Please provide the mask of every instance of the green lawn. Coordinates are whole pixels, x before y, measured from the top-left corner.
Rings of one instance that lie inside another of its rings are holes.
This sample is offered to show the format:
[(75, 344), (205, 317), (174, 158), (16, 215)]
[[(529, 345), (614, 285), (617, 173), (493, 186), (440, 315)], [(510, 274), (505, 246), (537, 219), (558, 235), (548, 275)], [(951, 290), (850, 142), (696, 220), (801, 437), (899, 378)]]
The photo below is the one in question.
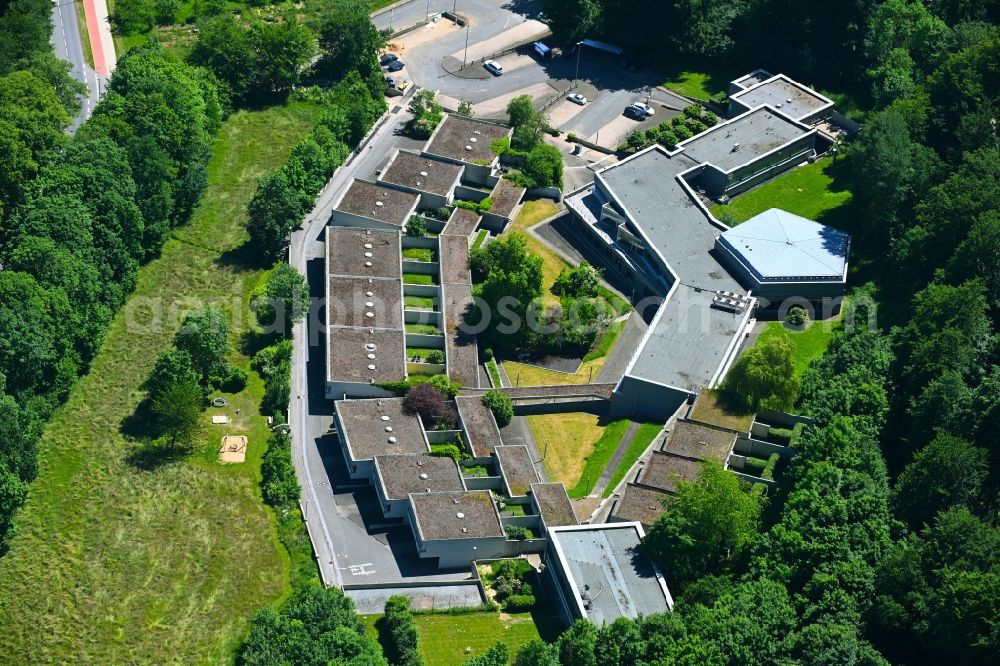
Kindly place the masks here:
[(489, 233), (486, 229), (481, 229), (477, 234), (472, 244), (471, 249), (474, 250), (479, 249), (485, 241)]
[(727, 92), (729, 82), (737, 77), (738, 73), (730, 68), (715, 68), (710, 64), (703, 61), (696, 63), (678, 60), (660, 68), (665, 77), (663, 86), (680, 94), (695, 99), (708, 100), (714, 95), (721, 92)]
[(422, 324), (408, 323), (404, 325), (407, 333), (430, 335), (442, 335), (442, 331), (438, 326), (430, 324)]
[(612, 322), (603, 333), (592, 350), (585, 355), (583, 360), (586, 362), (605, 357), (609, 352), (625, 327), (627, 320), (618, 321)]
[(416, 347), (406, 347), (406, 354), (407, 358), (417, 358), (424, 360), (431, 354), (436, 351), (443, 354), (443, 350), (439, 349)]
[(771, 208), (779, 208), (800, 216), (842, 228), (849, 228), (848, 224), (840, 219), (845, 214), (852, 197), (851, 192), (837, 182), (832, 158), (824, 158), (814, 163), (794, 169), (758, 187), (738, 196), (728, 204), (713, 206), (711, 210), (716, 217), (728, 224), (737, 224)]
[(432, 297), (408, 296), (404, 296), (404, 304), (406, 308), (411, 309), (435, 310), (435, 299)]
[(402, 254), (403, 258), (405, 259), (424, 262), (434, 262), (434, 250), (427, 248), (422, 248), (415, 247), (403, 249)]
[(437, 279), (435, 276), (423, 274), (403, 273), (403, 282), (406, 284), (429, 285), (437, 285)]
[[(203, 448), (185, 459), (153, 467), (139, 465), (140, 444), (125, 437), (119, 429), (143, 396), (138, 388), (159, 354), (170, 347), (182, 311), (214, 301), (234, 315), (233, 344), (249, 322), (248, 299), (263, 274), (219, 260), (221, 253), (242, 245), (244, 210), (259, 177), (288, 159), (292, 145), (312, 127), (320, 109), (295, 103), (289, 107), (232, 114), (219, 132), (208, 171), (209, 185), (190, 225), (176, 230), (158, 258), (141, 269), (136, 290), (112, 324), (88, 375), (78, 382), (47, 425), (40, 442), (39, 471), (26, 504), (17, 517), (18, 531), (0, 565), (0, 650), (5, 664), (76, 663), (231, 664), (251, 614), (288, 592), (289, 556), (278, 542), (274, 516), (261, 502), (257, 476), (268, 430), (256, 407), (263, 392), (262, 381), (252, 372), (247, 390), (230, 398), (231, 408), (205, 413), (227, 413), (235, 422), (224, 431), (250, 437), (246, 463), (223, 466), (214, 461), (222, 428), (206, 426)], [(149, 323), (151, 311), (162, 314), (162, 323)], [(248, 359), (238, 356), (231, 361), (247, 368)]]
[(498, 388), (502, 387), (502, 383), (497, 364), (495, 358), (492, 358), (487, 361), (486, 366), (488, 373), (493, 385), (493, 387)]
[[(426, 666), (459, 666), (470, 658), (484, 654), (497, 640), (507, 643), (513, 655), (524, 644), (541, 636), (546, 640), (554, 640), (563, 626), (558, 619), (549, 615), (526, 613), (502, 613), (486, 611), (459, 613), (440, 613), (426, 614), (418, 613), (414, 615), (419, 637), (418, 645)], [(381, 616), (364, 616), (365, 623), (374, 637), (379, 637), (375, 624)]]
[(587, 455), (581, 476), (576, 484), (568, 490), (569, 498), (574, 499), (583, 498), (590, 494), (619, 445), (630, 424), (629, 419), (620, 419), (611, 422), (604, 426), (603, 433), (594, 446), (593, 450)]
[(791, 341), (793, 348), (793, 358), (796, 375), (800, 377), (811, 361), (824, 353), (832, 340), (834, 330), (837, 324), (832, 320), (810, 322), (809, 326), (802, 332), (788, 330), (782, 322), (773, 321), (766, 323), (757, 343), (772, 337), (781, 336)]
[(633, 465), (663, 428), (663, 424), (657, 423), (644, 423), (639, 426), (623, 457), (616, 468), (602, 496), (607, 498), (622, 480)]

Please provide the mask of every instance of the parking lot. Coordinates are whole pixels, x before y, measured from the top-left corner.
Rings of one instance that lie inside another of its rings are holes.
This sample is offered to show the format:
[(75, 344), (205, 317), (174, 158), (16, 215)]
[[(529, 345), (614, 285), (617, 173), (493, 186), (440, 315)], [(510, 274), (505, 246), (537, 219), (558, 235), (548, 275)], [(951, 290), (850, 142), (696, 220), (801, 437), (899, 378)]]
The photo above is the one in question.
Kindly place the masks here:
[[(515, 5), (502, 5), (496, 0), (471, 0), (461, 3), (458, 13), (469, 19), (469, 25), (463, 28), (443, 19), (390, 40), (390, 48), (397, 50), (407, 66), (403, 73), (421, 87), (437, 91), (446, 105), (455, 108), (460, 100), (471, 103), (476, 117), (503, 118), (508, 100), (523, 94), (531, 96), (539, 107), (545, 106), (546, 115), (553, 126), (611, 148), (620, 144), (629, 132), (658, 124), (678, 114), (688, 101), (658, 87), (662, 79), (653, 70), (642, 69), (633, 72), (621, 64), (622, 57), (587, 47), (576, 53), (541, 60), (529, 43), (507, 53), (500, 53), (541, 33), (548, 27), (535, 20), (538, 11), (537, 2), (520, 2)], [(634, 101), (647, 103), (656, 110), (654, 116), (640, 122), (623, 116), (624, 108)], [(481, 59), (491, 57), (503, 68), (503, 76), (494, 76), (484, 69)], [(579, 92), (588, 98), (588, 104), (581, 106), (564, 99), (570, 92)], [(414, 2), (404, 7), (425, 7), (424, 3)], [(464, 45), (469, 38), (468, 55)]]

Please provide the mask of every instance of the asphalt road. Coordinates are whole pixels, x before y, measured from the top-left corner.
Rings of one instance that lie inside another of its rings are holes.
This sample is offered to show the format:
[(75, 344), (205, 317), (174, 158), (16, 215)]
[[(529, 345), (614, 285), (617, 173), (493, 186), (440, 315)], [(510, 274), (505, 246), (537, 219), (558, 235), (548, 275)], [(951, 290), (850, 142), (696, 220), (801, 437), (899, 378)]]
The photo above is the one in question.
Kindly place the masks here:
[(75, 4), (72, 0), (63, 0), (58, 4), (53, 4), (52, 11), (53, 30), (51, 40), (54, 52), (57, 57), (70, 63), (72, 67), (69, 73), (73, 78), (86, 84), (88, 88), (88, 94), (80, 100), (81, 104), (79, 112), (69, 127), (69, 132), (73, 132), (89, 117), (99, 101), (101, 89), (107, 81), (87, 65), (84, 56)]

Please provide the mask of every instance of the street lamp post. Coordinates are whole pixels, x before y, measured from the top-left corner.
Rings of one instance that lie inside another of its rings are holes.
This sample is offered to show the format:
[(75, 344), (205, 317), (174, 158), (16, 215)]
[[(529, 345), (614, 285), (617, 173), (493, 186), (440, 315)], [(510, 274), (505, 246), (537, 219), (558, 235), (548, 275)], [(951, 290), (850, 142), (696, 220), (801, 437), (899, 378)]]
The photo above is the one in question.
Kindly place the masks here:
[(577, 50), (577, 54), (576, 69), (574, 79), (574, 88), (578, 83), (580, 62), (580, 55), (582, 51), (581, 41), (576, 43)]
[(463, 69), (466, 65), (467, 57), (467, 53), (469, 42), (470, 25), (468, 22), (466, 25), (467, 33), (464, 53), (463, 54)]

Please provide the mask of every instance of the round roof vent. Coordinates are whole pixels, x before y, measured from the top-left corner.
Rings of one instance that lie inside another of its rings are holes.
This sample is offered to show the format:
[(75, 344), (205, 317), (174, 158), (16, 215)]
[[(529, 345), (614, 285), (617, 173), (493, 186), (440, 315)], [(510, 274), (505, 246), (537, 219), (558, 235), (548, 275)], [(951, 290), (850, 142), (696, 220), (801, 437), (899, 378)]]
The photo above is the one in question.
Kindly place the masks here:
[(462, 512), (457, 512), (455, 516), (459, 519), (465, 519), (466, 515)]
[(428, 480), (429, 478), (429, 476), (425, 473), (422, 473), (418, 475), (421, 480)]
[(363, 248), (370, 249), (374, 246), (370, 243), (365, 243)]
[(471, 151), (472, 150), (472, 146), (468, 145), (467, 145), (463, 148), (467, 151)]
[(372, 258), (373, 257), (373, 253), (369, 251), (364, 252), (364, 256), (368, 258)]
[(366, 346), (367, 349), (374, 350), (378, 347), (377, 346), (375, 343), (367, 343)]
[(470, 137), (469, 141), (474, 143), (478, 141), (479, 140), (475, 137)]
[(386, 432), (393, 432), (393, 427), (391, 426), (386, 426), (385, 429)]
[(363, 263), (367, 267), (372, 267), (373, 265), (373, 263), (371, 261), (367, 261)]
[(371, 291), (367, 291), (366, 294), (367, 297), (371, 297), (373, 296), (373, 292)]
[(395, 436), (391, 436), (388, 438), (388, 442), (393, 444), (397, 442), (397, 438)]
[(390, 419), (390, 417), (386, 415), (381, 415), (380, 418), (383, 422), (391, 420)]
[(373, 360), (377, 357), (376, 356), (374, 353), (370, 353), (367, 355), (368, 359)]
[(428, 172), (424, 171), (420, 171), (419, 174), (419, 175), (423, 177), (427, 177), (428, 176)]
[(369, 370), (373, 370), (373, 372), (376, 368), (376, 365), (374, 364), (370, 364), (367, 366)]
[(375, 316), (373, 311), (367, 311), (365, 314), (366, 317), (372, 318)]
[(374, 308), (374, 303), (371, 301), (367, 301), (365, 304), (366, 307), (370, 308)]
[(380, 207), (384, 206), (384, 202), (380, 201), (376, 201), (375, 204), (376, 206)]

